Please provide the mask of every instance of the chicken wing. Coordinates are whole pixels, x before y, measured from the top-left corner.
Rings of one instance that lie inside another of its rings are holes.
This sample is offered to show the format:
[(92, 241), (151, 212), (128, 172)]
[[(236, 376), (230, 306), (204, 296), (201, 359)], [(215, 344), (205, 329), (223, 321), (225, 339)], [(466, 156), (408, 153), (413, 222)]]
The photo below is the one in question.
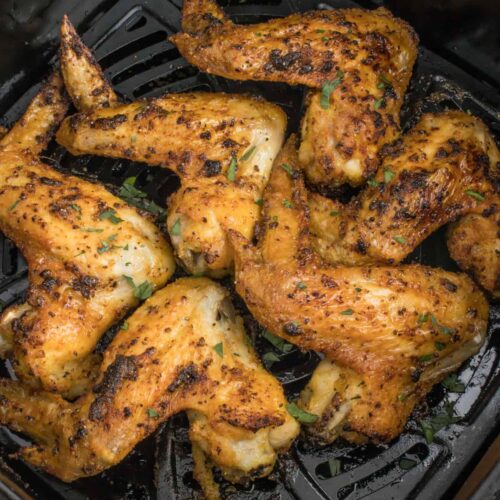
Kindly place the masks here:
[(358, 186), (376, 171), (378, 164), (377, 154), (382, 145), (395, 139), (399, 132), (399, 112), (417, 54), (418, 37), (409, 25), (383, 8), (370, 11), (359, 9), (343, 9), (300, 13), (262, 23), (249, 25), (234, 25), (213, 0), (186, 0), (183, 5), (182, 27), (184, 32), (169, 37), (187, 60), (205, 72), (239, 80), (263, 80), (305, 85), (315, 90), (309, 94), (307, 110), (302, 123), (302, 142), (299, 153), (299, 158), (310, 181), (319, 184), (338, 185), (346, 182)]
[[(217, 277), (223, 276), (232, 268), (233, 256), (226, 234), (228, 229), (237, 229), (249, 238), (260, 213), (259, 201), (267, 181), (273, 161), (282, 145), (286, 126), (286, 115), (279, 107), (258, 98), (217, 93), (189, 93), (185, 94), (170, 94), (161, 98), (138, 101), (130, 104), (107, 107), (77, 114), (66, 119), (57, 133), (57, 140), (73, 154), (93, 154), (118, 158), (125, 158), (171, 169), (181, 178), (181, 187), (168, 202), (167, 227), (177, 255), (186, 269), (193, 274), (207, 274)], [(73, 86), (73, 79), (66, 78), (66, 83), (77, 104), (84, 101), (89, 92)], [(62, 61), (65, 75), (74, 73), (73, 65), (65, 67), (65, 61), (74, 61), (76, 56), (67, 56)], [(73, 45), (63, 41), (62, 52), (71, 52), (78, 36), (72, 31)], [(88, 85), (96, 87), (97, 74), (94, 70)], [(89, 59), (84, 66), (95, 67), (95, 61)], [(68, 34), (63, 30), (61, 36), (64, 41)]]
[(431, 387), (478, 350), (485, 337), (488, 315), (488, 305), (482, 294), (467, 276), (418, 265), (394, 267), (331, 267), (321, 262), (309, 248), (307, 202), (294, 144), (289, 142), (282, 154), (276, 160), (264, 198), (264, 220), (258, 249), (237, 233), (230, 233), (235, 249), (235, 271), (237, 292), (242, 296), (254, 317), (271, 332), (302, 348), (323, 352), (329, 360), (322, 364), (303, 394), (302, 404), (305, 409), (318, 415), (318, 423), (308, 429), (323, 440), (331, 441), (339, 434), (350, 440), (369, 438), (375, 441), (388, 441), (399, 434), (412, 410)]
[(14, 241), (28, 262), (30, 285), (25, 303), (6, 308), (0, 319), (0, 354), (11, 356), (16, 375), (31, 386), (61, 393), (68, 397), (78, 396), (92, 383), (93, 373), (100, 359), (93, 352), (98, 340), (109, 327), (139, 302), (138, 298), (165, 284), (175, 269), (172, 251), (156, 226), (103, 187), (60, 172), (41, 162), (35, 155), (45, 146), (51, 131), (65, 112), (66, 102), (62, 95), (62, 80), (56, 73), (34, 100), (23, 117), (0, 142), (0, 230)]
[(487, 209), (479, 214), (468, 214), (448, 227), (447, 238), (447, 244), (451, 257), (459, 264), (460, 268), (467, 272), (497, 299), (500, 298), (500, 213), (500, 201), (497, 196), (497, 201), (493, 206), (492, 210)]
[[(317, 194), (311, 194), (310, 198), (312, 242), (315, 248), (326, 261), (338, 265), (389, 264), (400, 262), (419, 244), (438, 228), (462, 215), (472, 212), (494, 213), (498, 204), (498, 180), (497, 165), (500, 160), (499, 150), (484, 123), (477, 118), (458, 111), (449, 111), (438, 114), (427, 114), (401, 139), (385, 148), (385, 155), (380, 169), (368, 187), (346, 205), (331, 201)], [(483, 282), (491, 292), (497, 270), (493, 265), (486, 272), (494, 274)], [(474, 238), (478, 248), (483, 248), (483, 235), (477, 230)]]
[(127, 321), (128, 329), (121, 329), (105, 352), (98, 380), (93, 389), (72, 404), (57, 395), (25, 388), (18, 381), (0, 380), (0, 422), (31, 437), (35, 444), (20, 450), (20, 456), (28, 462), (66, 481), (94, 475), (120, 462), (138, 442), (150, 434), (170, 416), (183, 410), (190, 410), (190, 439), (233, 481), (266, 475), (271, 471), (279, 450), (286, 450), (298, 433), (298, 423), (286, 412), (286, 401), (280, 384), (262, 367), (247, 341), (241, 318), (236, 315), (225, 289), (205, 278), (182, 278), (155, 293)]

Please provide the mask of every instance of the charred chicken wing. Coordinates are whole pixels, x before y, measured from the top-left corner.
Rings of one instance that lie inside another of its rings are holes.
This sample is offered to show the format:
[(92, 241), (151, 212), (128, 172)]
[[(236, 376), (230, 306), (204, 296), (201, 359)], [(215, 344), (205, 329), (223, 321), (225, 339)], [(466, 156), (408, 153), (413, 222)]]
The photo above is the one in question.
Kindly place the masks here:
[[(111, 102), (105, 107), (98, 102), (95, 110), (80, 113), (66, 119), (57, 134), (57, 140), (73, 154), (93, 154), (118, 158), (125, 158), (171, 169), (181, 178), (181, 187), (170, 199), (168, 205), (167, 227), (177, 255), (187, 270), (194, 274), (206, 273), (217, 277), (225, 274), (232, 268), (233, 254), (227, 239), (227, 230), (236, 229), (249, 238), (260, 213), (258, 201), (267, 182), (273, 161), (282, 144), (286, 125), (286, 116), (279, 107), (257, 98), (234, 95), (203, 93), (174, 94), (124, 105), (116, 105)], [(83, 89), (73, 85), (74, 78), (65, 80), (76, 103), (88, 102), (87, 86), (96, 87), (99, 73), (98, 68), (87, 73), (91, 76)], [(61, 57), (65, 75), (76, 73), (76, 55)], [(73, 51), (78, 38), (74, 30), (69, 43), (63, 28), (62, 54)], [(85, 66), (91, 68), (96, 62), (87, 58)], [(82, 59), (88, 53), (81, 49)]]
[(319, 260), (309, 247), (307, 201), (294, 145), (289, 142), (284, 151), (276, 160), (264, 198), (264, 215), (259, 246), (255, 248), (247, 240), (236, 233), (230, 233), (235, 246), (235, 272), (237, 289), (256, 319), (273, 333), (304, 349), (312, 349), (324, 353), (328, 359), (319, 366), (303, 395), (301, 403), (305, 409), (318, 416), (317, 422), (308, 429), (327, 443), (340, 434), (353, 442), (368, 438), (375, 441), (388, 441), (399, 434), (412, 410), (431, 387), (478, 350), (485, 337), (489, 307), (482, 294), (467, 276), (418, 265), (394, 267), (330, 267)]
[(378, 165), (377, 154), (383, 144), (396, 138), (399, 131), (399, 112), (416, 57), (418, 39), (411, 27), (382, 8), (371, 11), (360, 9), (346, 9), (307, 12), (252, 25), (236, 25), (231, 22), (213, 0), (185, 0), (183, 10), (182, 27), (184, 32), (169, 37), (188, 61), (206, 72), (238, 80), (264, 80), (306, 85), (312, 89), (308, 98), (308, 105), (302, 126), (302, 142), (299, 153), (299, 158), (310, 181), (319, 184), (337, 185), (347, 182), (353, 185), (359, 185), (375, 172)]
[[(484, 213), (493, 219), (499, 205), (497, 165), (500, 161), (500, 152), (486, 126), (479, 119), (459, 111), (450, 111), (438, 114), (426, 114), (403, 138), (384, 148), (385, 155), (378, 173), (361, 193), (345, 206), (316, 194), (310, 194), (312, 243), (322, 257), (330, 263), (339, 265), (388, 264), (400, 262), (419, 244), (438, 228), (462, 215), (473, 212)], [(484, 267), (480, 274), (489, 276), (479, 281), (489, 290), (493, 291), (498, 265)], [(494, 253), (494, 244), (490, 252), (485, 249), (488, 244), (480, 230), (471, 236), (479, 252)]]
[(66, 481), (94, 475), (120, 462), (136, 444), (152, 432), (170, 416), (183, 410), (189, 410), (191, 439), (232, 481), (267, 475), (273, 467), (279, 450), (285, 450), (298, 433), (298, 423), (286, 412), (286, 401), (281, 386), (261, 365), (247, 342), (242, 319), (236, 315), (225, 289), (205, 278), (183, 278), (155, 293), (128, 320), (128, 328), (120, 330), (105, 352), (98, 379), (93, 389), (73, 403), (66, 402), (61, 396), (28, 388), (13, 380), (0, 380), (0, 422), (31, 437), (35, 444), (20, 450), (19, 454), (24, 460)]
[(0, 142), (0, 230), (14, 241), (28, 262), (30, 285), (25, 302), (5, 309), (0, 319), (0, 351), (3, 356), (11, 356), (16, 375), (30, 386), (61, 393), (68, 397), (79, 396), (92, 382), (93, 374), (100, 358), (93, 353), (98, 340), (109, 327), (139, 302), (137, 290), (150, 291), (165, 284), (175, 267), (171, 249), (155, 225), (101, 186), (62, 173), (41, 162), (36, 156), (46, 145), (51, 131), (64, 114), (67, 105), (62, 93), (62, 80), (56, 73), (38, 94), (22, 118)]

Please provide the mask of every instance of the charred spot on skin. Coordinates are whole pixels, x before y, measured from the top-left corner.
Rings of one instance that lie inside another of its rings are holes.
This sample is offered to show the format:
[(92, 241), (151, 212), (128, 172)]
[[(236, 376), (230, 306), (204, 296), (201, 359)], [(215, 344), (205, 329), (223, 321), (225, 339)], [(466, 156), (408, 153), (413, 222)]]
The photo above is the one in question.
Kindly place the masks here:
[(292, 51), (282, 55), (281, 50), (275, 49), (270, 52), (269, 57), (268, 63), (264, 66), (265, 71), (269, 72), (276, 71), (286, 71), (297, 62), (301, 60), (302, 54), (298, 51)]
[(71, 284), (73, 290), (80, 292), (83, 297), (87, 299), (91, 297), (95, 291), (99, 283), (99, 279), (88, 275), (84, 275), (74, 279)]
[(287, 335), (292, 336), (297, 336), (303, 334), (303, 331), (300, 326), (297, 322), (288, 322), (283, 326), (283, 330)]
[(118, 355), (112, 363), (107, 368), (100, 383), (93, 388), (93, 392), (98, 395), (89, 407), (89, 419), (92, 421), (100, 421), (105, 417), (108, 411), (108, 407), (112, 402), (114, 396), (117, 392), (122, 384), (126, 380), (133, 381), (137, 380), (138, 370), (136, 356), (128, 356)]
[(203, 167), (203, 175), (206, 177), (213, 177), (218, 175), (221, 171), (221, 165), (220, 161), (214, 160), (206, 160)]
[(185, 388), (195, 383), (199, 382), (202, 378), (202, 374), (200, 374), (196, 365), (191, 362), (190, 364), (183, 368), (179, 370), (173, 382), (168, 386), (167, 391), (172, 393), (181, 388)]
[(87, 431), (83, 424), (80, 424), (80, 425), (74, 435), (69, 437), (68, 439), (70, 447), (73, 448), (77, 442), (84, 438), (87, 434)]
[(454, 283), (447, 279), (443, 278), (442, 277), (441, 282), (442, 286), (448, 291), (453, 293), (457, 291), (458, 287)]
[(62, 184), (62, 182), (57, 180), (46, 177), (40, 177), (39, 179), (41, 184), (47, 185), (50, 186), (61, 186)]
[(123, 123), (127, 122), (128, 119), (126, 115), (122, 114), (118, 114), (108, 118), (98, 118), (90, 122), (90, 128), (102, 130), (113, 130)]

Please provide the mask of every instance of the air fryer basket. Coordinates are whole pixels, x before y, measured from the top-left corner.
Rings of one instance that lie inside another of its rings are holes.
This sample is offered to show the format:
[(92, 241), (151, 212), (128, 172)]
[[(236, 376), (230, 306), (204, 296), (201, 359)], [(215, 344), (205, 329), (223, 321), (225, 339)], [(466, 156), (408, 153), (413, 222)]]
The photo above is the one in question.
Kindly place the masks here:
[[(416, 419), (411, 419), (402, 435), (389, 446), (353, 446), (340, 442), (319, 448), (301, 437), (281, 460), (274, 473), (245, 487), (235, 487), (219, 479), (224, 498), (253, 499), (333, 499), (444, 498), (456, 491), (495, 435), (498, 419), (498, 342), (494, 335), (500, 324), (500, 308), (492, 305), (488, 338), (482, 350), (462, 367), (458, 376), (466, 387), (464, 394), (449, 393), (441, 386), (435, 387), (420, 411), (436, 412), (447, 401), (453, 402), (460, 421), (438, 432), (433, 443), (427, 444)], [(115, 89), (128, 100), (176, 92), (199, 90), (258, 94), (281, 105), (288, 113), (290, 130), (297, 129), (302, 110), (303, 90), (280, 84), (229, 81), (201, 73), (183, 60), (165, 36), (179, 30), (181, 0), (119, 0), (87, 0), (68, 12), (85, 42), (92, 47)], [(93, 478), (80, 480), (68, 485), (9, 456), (25, 441), (4, 428), (0, 430), (0, 497), (68, 499), (92, 498), (177, 499), (200, 498), (200, 490), (192, 475), (192, 462), (185, 415), (177, 415), (141, 444), (119, 465)], [(500, 139), (499, 93), (425, 48), (421, 49), (403, 112), (403, 125), (407, 128), (422, 111), (457, 108), (469, 111), (483, 119), (496, 136)], [(111, 186), (119, 186), (128, 176), (137, 176), (139, 186), (159, 204), (164, 204), (167, 196), (178, 188), (177, 178), (165, 170), (127, 161), (88, 157), (75, 158), (53, 143), (44, 159), (55, 167)], [(357, 6), (344, 0), (319, 3), (315, 0), (241, 0), (229, 4), (226, 11), (239, 23), (252, 23), (308, 9)], [(31, 67), (15, 75), (0, 89), (0, 109), (4, 126), (14, 122), (36, 91), (48, 68), (35, 61)], [(20, 300), (27, 286), (27, 269), (23, 258), (10, 241), (0, 237), (0, 299), (4, 306)], [(287, 354), (274, 350), (281, 359), (269, 368), (283, 383), (289, 398), (294, 397), (304, 385), (319, 359), (315, 353), (301, 353), (295, 349)], [(449, 259), (442, 230), (432, 236), (407, 259), (456, 271), (456, 265)], [(233, 294), (236, 305), (247, 318), (247, 328), (260, 355), (274, 349), (259, 333), (259, 327), (248, 315), (242, 302)], [(56, 62), (57, 26), (55, 21), (45, 37), (55, 42), (40, 56), (44, 62)], [(333, 458), (340, 459), (343, 471), (331, 478), (327, 461)], [(417, 464), (410, 469), (403, 467), (402, 457)], [(10, 376), (8, 363), (1, 367), (3, 376)]]

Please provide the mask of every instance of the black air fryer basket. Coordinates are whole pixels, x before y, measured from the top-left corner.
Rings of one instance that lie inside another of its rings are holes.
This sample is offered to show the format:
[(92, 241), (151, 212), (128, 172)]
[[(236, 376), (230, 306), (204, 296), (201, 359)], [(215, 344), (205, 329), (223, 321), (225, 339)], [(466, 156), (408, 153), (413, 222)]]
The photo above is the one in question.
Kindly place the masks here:
[[(499, 345), (495, 337), (500, 324), (500, 307), (492, 305), (489, 333), (483, 349), (460, 369), (458, 379), (466, 385), (464, 393), (449, 393), (442, 385), (436, 386), (419, 412), (437, 413), (448, 402), (452, 402), (459, 421), (438, 432), (431, 444), (427, 443), (416, 418), (410, 419), (403, 434), (390, 445), (353, 446), (338, 441), (327, 447), (314, 446), (301, 436), (281, 460), (272, 475), (243, 487), (230, 485), (219, 478), (223, 497), (233, 499), (411, 499), (431, 499), (448, 498), (457, 491), (496, 435), (498, 420)], [(124, 99), (130, 100), (167, 93), (200, 90), (258, 94), (281, 105), (289, 115), (289, 131), (297, 129), (302, 110), (304, 90), (281, 84), (230, 81), (204, 74), (187, 64), (165, 37), (180, 30), (181, 0), (94, 0), (68, 1), (4, 0), (0, 5), (0, 44), (3, 53), (0, 57), (0, 108), (3, 125), (10, 125), (18, 118), (56, 60), (59, 21), (66, 11), (85, 41), (94, 51), (112, 85)], [(0, 498), (81, 499), (196, 499), (202, 496), (192, 474), (192, 460), (185, 415), (177, 415), (137, 447), (122, 463), (95, 477), (66, 484), (8, 456), (26, 441), (4, 428), (0, 428)], [(424, 111), (459, 108), (481, 117), (500, 140), (500, 93), (497, 89), (500, 77), (494, 53), (480, 50), (481, 33), (475, 33), (476, 39), (461, 35), (451, 44), (431, 32), (441, 29), (439, 15), (423, 18), (418, 2), (394, 2), (394, 6), (422, 21), (430, 33), (428, 40), (440, 47), (440, 55), (422, 47), (403, 111), (402, 122), (406, 129)], [(161, 206), (178, 185), (177, 177), (165, 170), (127, 161), (88, 157), (75, 158), (53, 143), (43, 159), (55, 167), (111, 186), (120, 186), (128, 176), (137, 176), (137, 185)], [(319, 3), (315, 0), (238, 0), (228, 2), (223, 3), (232, 18), (241, 23), (251, 23), (310, 9), (360, 6), (344, 0)], [(3, 307), (21, 299), (27, 286), (27, 266), (10, 240), (0, 237), (0, 298)], [(274, 351), (281, 359), (269, 368), (283, 383), (289, 398), (295, 397), (306, 382), (320, 358), (314, 353), (301, 353), (295, 349), (287, 354)], [(434, 234), (410, 256), (409, 261), (458, 270), (449, 257), (441, 230)], [(260, 355), (274, 349), (259, 333), (259, 328), (246, 312), (243, 303), (235, 296), (234, 301), (242, 313), (247, 315), (247, 328)], [(333, 476), (328, 465), (332, 458), (340, 460), (341, 472)], [(3, 376), (10, 376), (10, 366), (2, 364)], [(363, 7), (377, 6), (367, 0), (360, 0)], [(483, 27), (492, 20), (485, 19)]]

